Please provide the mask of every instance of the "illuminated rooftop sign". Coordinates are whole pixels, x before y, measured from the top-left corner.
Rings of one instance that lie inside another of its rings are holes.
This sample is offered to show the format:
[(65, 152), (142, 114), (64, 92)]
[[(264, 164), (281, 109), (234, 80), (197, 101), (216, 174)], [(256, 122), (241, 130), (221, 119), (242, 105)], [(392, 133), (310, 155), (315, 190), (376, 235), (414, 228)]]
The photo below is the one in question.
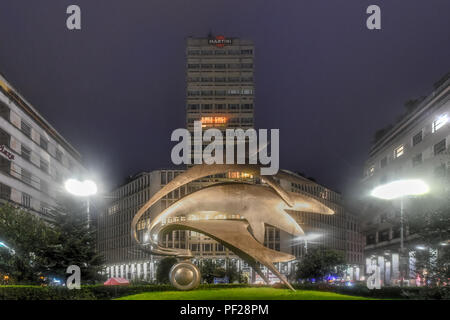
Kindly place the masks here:
[(214, 45), (217, 47), (222, 48), (226, 45), (231, 45), (232, 43), (232, 39), (228, 39), (226, 38), (222, 35), (219, 35), (214, 38), (209, 39), (208, 42), (210, 45)]

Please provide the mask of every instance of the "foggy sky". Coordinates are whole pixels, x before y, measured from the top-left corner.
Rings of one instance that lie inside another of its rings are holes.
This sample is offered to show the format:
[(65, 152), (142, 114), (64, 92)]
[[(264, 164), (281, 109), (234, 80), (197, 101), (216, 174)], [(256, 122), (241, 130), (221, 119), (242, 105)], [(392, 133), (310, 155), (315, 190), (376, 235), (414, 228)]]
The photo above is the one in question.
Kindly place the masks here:
[[(280, 160), (282, 168), (301, 172), (334, 189), (349, 192), (361, 176), (374, 131), (394, 121), (402, 113), (405, 100), (431, 93), (433, 83), (450, 70), (450, 0), (378, 1), (348, 0), (344, 1), (316, 0), (305, 1), (163, 0), (99, 0), (43, 1), (3, 0), (0, 4), (0, 71), (69, 142), (82, 153), (87, 167), (105, 191), (137, 172), (172, 167), (170, 159), (170, 135), (173, 130), (185, 126), (185, 37), (190, 36), (206, 36), (209, 32), (253, 40), (255, 44), (255, 76), (256, 88), (255, 119), (257, 128), (280, 128)], [(378, 4), (382, 11), (382, 30), (372, 32), (365, 27), (366, 9), (369, 4)], [(66, 7), (71, 4), (80, 5), (82, 12), (82, 31), (69, 31), (66, 27)]]

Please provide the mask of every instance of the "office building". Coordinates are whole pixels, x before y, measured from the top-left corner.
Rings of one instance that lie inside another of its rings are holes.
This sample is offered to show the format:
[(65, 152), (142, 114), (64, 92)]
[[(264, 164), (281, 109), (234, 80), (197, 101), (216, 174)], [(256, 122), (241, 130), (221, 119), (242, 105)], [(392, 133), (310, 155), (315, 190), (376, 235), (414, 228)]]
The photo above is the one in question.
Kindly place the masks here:
[(450, 79), (448, 74), (434, 85), (434, 89), (430, 94), (416, 102), (406, 115), (398, 122), (387, 129), (372, 146), (364, 170), (364, 177), (361, 185), (363, 205), (366, 267), (377, 265), (381, 267), (382, 283), (395, 285), (399, 283), (400, 275), (400, 258), (399, 253), (401, 232), (400, 215), (400, 199), (389, 201), (376, 199), (370, 196), (370, 192), (376, 187), (396, 180), (411, 179), (421, 179), (431, 187), (428, 195), (407, 198), (403, 199), (403, 204), (405, 221), (404, 234), (405, 246), (407, 251), (404, 258), (408, 260), (404, 265), (409, 265), (405, 278), (410, 285), (415, 285), (416, 281), (414, 270), (414, 249), (418, 245), (417, 238), (409, 227), (407, 222), (410, 215), (424, 215), (424, 210), (429, 209), (429, 205), (423, 206), (430, 196), (448, 196), (450, 189), (449, 177), (450, 159), (449, 151), (450, 137)]
[(2, 201), (16, 205), (48, 220), (52, 220), (55, 213), (65, 211), (63, 200), (66, 196), (63, 184), (67, 178), (82, 175), (85, 170), (82, 165), (80, 153), (64, 139), (48, 121), (0, 74), (0, 197)]

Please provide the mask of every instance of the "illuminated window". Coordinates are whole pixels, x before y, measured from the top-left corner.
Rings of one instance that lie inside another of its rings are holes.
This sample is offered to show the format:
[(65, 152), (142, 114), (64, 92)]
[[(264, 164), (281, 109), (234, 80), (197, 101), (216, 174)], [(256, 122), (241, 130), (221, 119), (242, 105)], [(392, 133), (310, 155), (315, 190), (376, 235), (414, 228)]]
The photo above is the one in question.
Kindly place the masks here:
[(432, 123), (432, 130), (433, 134), (435, 132), (444, 126), (448, 121), (448, 116), (449, 115), (445, 114), (440, 116)]
[(404, 147), (405, 146), (401, 145), (395, 149), (394, 152), (394, 158), (397, 158), (403, 155), (404, 153)]
[(217, 125), (223, 125), (227, 123), (227, 118), (225, 117), (201, 117), (202, 127)]
[(369, 176), (372, 176), (374, 174), (375, 170), (374, 166), (371, 166), (369, 169)]

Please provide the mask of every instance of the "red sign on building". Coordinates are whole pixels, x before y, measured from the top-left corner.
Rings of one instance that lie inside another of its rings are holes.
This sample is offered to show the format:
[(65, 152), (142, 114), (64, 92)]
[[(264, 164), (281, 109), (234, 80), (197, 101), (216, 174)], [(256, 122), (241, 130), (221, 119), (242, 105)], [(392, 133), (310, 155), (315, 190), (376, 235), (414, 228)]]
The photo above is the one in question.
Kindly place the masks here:
[(209, 39), (208, 43), (217, 47), (222, 48), (226, 45), (231, 45), (232, 43), (232, 39), (228, 39), (226, 38), (222, 35), (219, 35), (214, 38), (210, 39)]

